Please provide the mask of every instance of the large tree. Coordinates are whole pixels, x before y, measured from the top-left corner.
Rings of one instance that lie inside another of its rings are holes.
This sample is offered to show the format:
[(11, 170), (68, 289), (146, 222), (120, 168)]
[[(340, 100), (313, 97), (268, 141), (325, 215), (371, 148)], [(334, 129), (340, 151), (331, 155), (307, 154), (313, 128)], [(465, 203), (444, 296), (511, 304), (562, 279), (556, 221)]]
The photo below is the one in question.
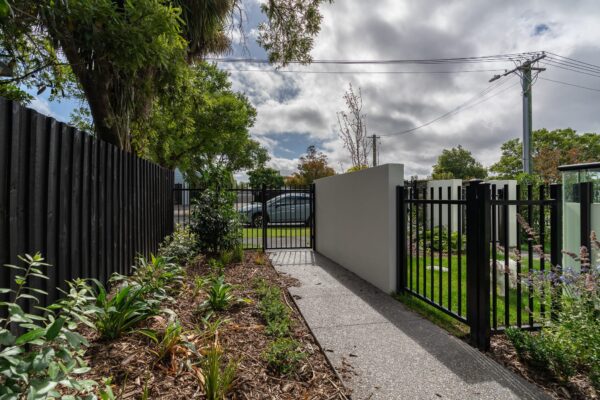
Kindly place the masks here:
[(335, 175), (335, 170), (329, 166), (327, 157), (323, 152), (318, 152), (315, 146), (311, 145), (307, 149), (306, 155), (302, 156), (298, 165), (298, 171), (293, 174), (287, 181), (286, 183), (290, 185), (310, 185), (317, 179), (330, 176)]
[[(553, 130), (541, 129), (533, 132), (532, 139), (532, 154), (534, 174), (538, 175), (545, 183), (559, 182), (560, 176), (558, 165), (597, 161), (600, 153), (600, 135), (592, 133), (577, 134), (575, 130), (568, 128)], [(490, 171), (494, 173), (499, 177), (505, 179), (515, 179), (522, 171), (522, 145), (520, 139), (512, 139), (501, 145), (501, 156), (499, 161), (490, 167)]]
[(265, 163), (268, 158), (266, 150), (250, 137), (249, 129), (255, 121), (256, 111), (244, 95), (232, 91), (227, 73), (218, 69), (214, 64), (198, 63), (183, 72), (174, 84), (169, 85), (166, 93), (155, 100), (149, 118), (135, 125), (133, 131), (133, 146), (138, 153), (168, 168), (179, 168), (188, 182), (193, 185), (209, 166), (222, 168), (233, 172), (245, 169), (252, 169)]
[[(5, 12), (0, 22), (0, 67), (9, 72), (10, 77), (0, 80), (0, 84), (23, 84), (43, 90), (50, 88), (53, 97), (81, 93), (89, 106), (98, 137), (126, 149), (130, 149), (130, 131), (131, 123), (147, 115), (156, 96), (164, 91), (166, 85), (178, 76), (186, 65), (212, 54), (223, 54), (231, 48), (229, 30), (244, 21), (241, 0), (17, 0), (11, 1), (1, 0), (0, 5), (0, 16)], [(268, 51), (270, 60), (275, 63), (285, 64), (291, 61), (309, 62), (311, 49), (321, 21), (320, 5), (331, 0), (269, 0), (261, 5), (268, 21), (259, 27), (258, 42)]]
[(362, 111), (363, 105), (361, 89), (359, 87), (357, 92), (355, 92), (350, 82), (348, 91), (343, 96), (346, 103), (347, 109), (337, 113), (337, 118), (339, 129), (339, 135), (344, 145), (350, 156), (352, 166), (352, 170), (359, 170), (367, 167), (369, 163), (369, 152), (371, 148), (371, 144), (368, 137), (366, 122), (366, 115)]
[(264, 166), (248, 172), (249, 182), (251, 187), (255, 189), (260, 189), (263, 185), (268, 188), (281, 188), (284, 184), (284, 178), (281, 176), (279, 171), (273, 168), (269, 168)]
[(471, 152), (460, 146), (450, 149), (444, 149), (438, 158), (437, 162), (433, 167), (433, 171), (432, 175), (433, 179), (448, 179), (452, 178), (457, 179), (484, 179), (487, 175), (487, 170), (473, 156)]

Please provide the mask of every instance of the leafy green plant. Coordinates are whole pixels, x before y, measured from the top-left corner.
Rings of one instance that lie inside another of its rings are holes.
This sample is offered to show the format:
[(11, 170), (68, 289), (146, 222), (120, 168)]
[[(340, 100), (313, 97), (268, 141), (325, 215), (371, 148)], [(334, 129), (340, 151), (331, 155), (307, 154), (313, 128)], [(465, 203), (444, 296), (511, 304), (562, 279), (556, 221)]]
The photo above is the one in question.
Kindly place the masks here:
[[(16, 270), (14, 289), (0, 287), (0, 293), (9, 294), (12, 301), (0, 302), (0, 307), (5, 308), (7, 312), (7, 318), (0, 318), (0, 399), (31, 399), (56, 398), (61, 396), (59, 389), (64, 388), (83, 393), (89, 393), (97, 385), (93, 380), (77, 380), (76, 376), (89, 370), (82, 357), (88, 343), (85, 338), (73, 331), (77, 324), (77, 307), (73, 304), (82, 304), (86, 299), (75, 299), (74, 293), (69, 301), (63, 301), (61, 306), (54, 307), (56, 314), (49, 307), (44, 315), (35, 315), (25, 312), (20, 305), (24, 300), (39, 303), (38, 296), (47, 294), (43, 291), (28, 286), (32, 277), (48, 279), (41, 268), (50, 266), (44, 262), (41, 255), (37, 252), (34, 256), (26, 255), (18, 258), (27, 266), (6, 265), (5, 267)], [(18, 336), (13, 335), (15, 331), (23, 332)]]
[(224, 366), (223, 354), (218, 345), (214, 345), (207, 351), (205, 361), (203, 366), (204, 378), (204, 389), (208, 400), (220, 400), (224, 399), (233, 384), (238, 366), (237, 362), (230, 360)]
[(266, 333), (272, 336), (279, 337), (286, 336), (289, 332), (291, 323), (290, 315), (290, 311), (288, 307), (281, 299), (282, 294), (280, 288), (268, 284), (263, 280), (257, 281), (257, 293), (260, 299), (259, 305), (259, 309), (266, 323)]
[(105, 339), (114, 339), (120, 337), (123, 333), (131, 330), (140, 322), (158, 313), (158, 300), (150, 299), (145, 298), (148, 289), (137, 285), (127, 285), (120, 288), (113, 296), (109, 296), (103, 285), (98, 282), (98, 293), (94, 310), (94, 322), (97, 329), (101, 336)]
[(223, 275), (225, 266), (224, 262), (218, 259), (208, 259), (208, 266), (211, 271), (211, 273), (217, 276)]
[(230, 284), (225, 283), (223, 274), (211, 280), (213, 281), (208, 291), (208, 299), (200, 305), (200, 309), (209, 309), (213, 311), (222, 311), (228, 309), (235, 298), (231, 292), (233, 288)]
[(192, 209), (191, 224), (191, 229), (197, 238), (199, 251), (205, 254), (217, 255), (224, 251), (232, 250), (241, 243), (241, 229), (240, 218), (234, 207), (235, 194), (226, 190), (217, 188), (208, 188), (201, 192), (198, 197), (194, 202)]
[(197, 297), (204, 288), (210, 281), (211, 280), (203, 276), (198, 275), (194, 277), (193, 293), (193, 297)]
[(170, 262), (169, 258), (162, 256), (155, 256), (151, 254), (149, 263), (144, 257), (139, 257), (137, 264), (134, 268), (134, 272), (130, 279), (142, 286), (146, 287), (149, 292), (156, 296), (166, 296), (174, 292), (182, 283), (184, 275), (183, 269), (177, 264)]
[[(578, 372), (587, 375), (596, 389), (600, 389), (599, 369), (600, 361), (600, 259), (592, 262), (588, 249), (582, 247), (579, 255), (571, 254), (581, 264), (582, 272), (565, 269), (560, 275), (552, 271), (538, 271), (531, 277), (526, 276), (520, 277), (526, 285), (530, 279), (538, 296), (550, 295), (555, 302), (554, 313), (547, 313), (545, 322), (539, 334), (535, 334), (508, 329), (506, 333), (522, 359), (539, 368), (545, 368), (558, 377), (566, 379)], [(524, 222), (521, 216), (519, 222), (532, 240), (536, 240), (534, 230)], [(591, 242), (595, 249), (600, 250), (600, 243), (597, 239), (595, 233), (592, 233)], [(534, 246), (534, 250), (542, 251), (540, 246)]]
[(207, 335), (208, 337), (213, 338), (215, 337), (217, 332), (221, 326), (229, 322), (229, 319), (217, 318), (213, 318), (210, 314), (202, 319), (204, 331), (203, 333)]
[(189, 226), (178, 225), (173, 233), (165, 238), (159, 248), (159, 254), (164, 257), (170, 259), (175, 263), (179, 265), (186, 265), (190, 260), (196, 256), (197, 252), (197, 239), (195, 234), (191, 230)]
[(263, 355), (268, 364), (269, 368), (282, 375), (289, 375), (297, 370), (302, 360), (306, 358), (306, 354), (300, 351), (301, 347), (297, 341), (291, 338), (278, 338), (271, 343), (267, 351)]
[(220, 258), (221, 263), (225, 265), (229, 265), (233, 263), (238, 263), (243, 261), (244, 257), (244, 251), (243, 246), (240, 244), (234, 248), (230, 250), (224, 251), (221, 253)]
[(164, 331), (159, 333), (153, 330), (140, 330), (138, 331), (152, 340), (156, 345), (156, 349), (151, 351), (157, 356), (157, 361), (164, 361), (167, 357), (172, 355), (177, 346), (184, 345), (185, 341), (183, 337), (183, 328), (179, 321), (175, 320), (168, 323)]

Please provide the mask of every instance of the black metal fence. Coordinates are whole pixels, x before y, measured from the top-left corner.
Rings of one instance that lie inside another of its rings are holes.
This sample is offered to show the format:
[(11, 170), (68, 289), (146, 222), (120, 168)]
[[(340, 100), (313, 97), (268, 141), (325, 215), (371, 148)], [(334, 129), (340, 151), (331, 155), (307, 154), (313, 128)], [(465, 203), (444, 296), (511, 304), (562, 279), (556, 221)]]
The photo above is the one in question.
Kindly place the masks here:
[[(159, 243), (173, 228), (171, 189), (173, 185), (173, 172), (121, 150), (74, 128), (0, 97), (0, 265), (18, 263), (17, 255), (40, 252), (53, 267), (48, 269), (49, 281), (35, 280), (33, 285), (48, 292), (46, 303), (54, 302), (59, 294), (55, 287), (65, 288), (65, 281), (80, 277), (106, 280), (113, 272), (128, 273), (136, 254), (148, 255), (156, 251)], [(0, 267), (0, 287), (11, 287), (16, 271)]]
[[(280, 188), (270, 188), (266, 187), (254, 188), (245, 185), (241, 185), (226, 189), (235, 194), (234, 206), (240, 217), (242, 242), (245, 249), (259, 249), (263, 250), (280, 249), (293, 249), (314, 248), (315, 238), (315, 195), (314, 186), (288, 186)], [(203, 190), (186, 188), (181, 185), (176, 185), (173, 189), (174, 219), (175, 224), (187, 225), (191, 223), (194, 201)]]
[(473, 181), (466, 187), (454, 187), (440, 188), (398, 187), (398, 291), (409, 293), (458, 320), (469, 325), (473, 342), (480, 348), (488, 348), (491, 334), (512, 326), (534, 330), (552, 307), (552, 297), (539, 290), (534, 290), (531, 277), (561, 264), (562, 241), (561, 185), (539, 186), (516, 187), (516, 194), (510, 195), (508, 185), (499, 186)]

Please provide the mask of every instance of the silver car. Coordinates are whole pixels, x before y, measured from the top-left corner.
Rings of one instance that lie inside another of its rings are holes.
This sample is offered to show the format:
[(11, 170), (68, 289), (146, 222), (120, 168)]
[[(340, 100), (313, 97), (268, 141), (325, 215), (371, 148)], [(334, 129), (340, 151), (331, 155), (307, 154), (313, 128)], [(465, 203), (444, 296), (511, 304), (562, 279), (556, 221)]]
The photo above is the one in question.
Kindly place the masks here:
[[(309, 226), (311, 221), (311, 198), (309, 193), (290, 193), (277, 196), (271, 199), (266, 202), (266, 213), (267, 223), (279, 223), (296, 224), (301, 223)], [(238, 212), (240, 213), (242, 221), (254, 227), (261, 227), (263, 223), (262, 220), (262, 203), (254, 203), (241, 207)]]

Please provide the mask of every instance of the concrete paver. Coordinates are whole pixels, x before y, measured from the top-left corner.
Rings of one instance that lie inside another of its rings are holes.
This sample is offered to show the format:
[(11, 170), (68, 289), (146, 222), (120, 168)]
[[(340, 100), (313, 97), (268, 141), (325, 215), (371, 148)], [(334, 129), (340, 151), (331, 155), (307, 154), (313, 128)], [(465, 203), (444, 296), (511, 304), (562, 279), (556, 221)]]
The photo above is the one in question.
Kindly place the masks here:
[(332, 364), (341, 372), (344, 365), (350, 365), (353, 372), (344, 383), (353, 390), (352, 399), (544, 399), (548, 397), (540, 390), (470, 346), (408, 309), (388, 295), (326, 258), (309, 250), (287, 250), (269, 253), (276, 269), (299, 280), (300, 286), (290, 288), (290, 292), (307, 322)]

